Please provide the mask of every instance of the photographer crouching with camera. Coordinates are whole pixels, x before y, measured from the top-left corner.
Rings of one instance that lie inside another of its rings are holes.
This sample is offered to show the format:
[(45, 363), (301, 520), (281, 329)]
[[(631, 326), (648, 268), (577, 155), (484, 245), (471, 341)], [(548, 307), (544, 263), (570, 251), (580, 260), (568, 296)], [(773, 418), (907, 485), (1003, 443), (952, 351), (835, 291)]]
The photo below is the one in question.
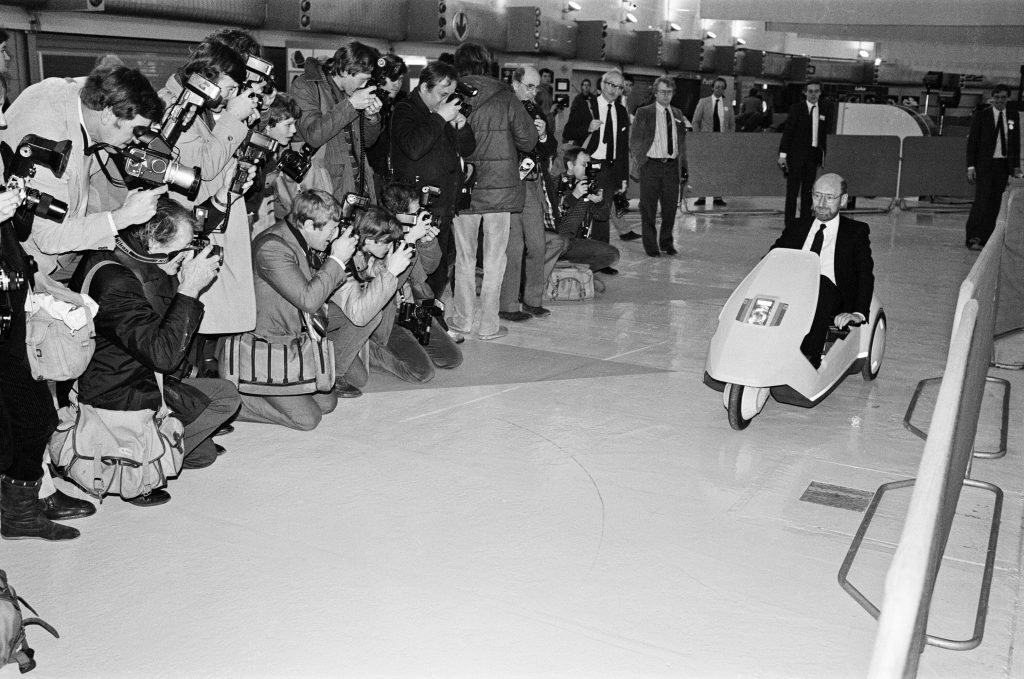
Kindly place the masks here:
[[(80, 534), (76, 529), (52, 522), (90, 516), (96, 507), (57, 491), (40, 498), (43, 478), (42, 457), (58, 420), (46, 383), (33, 379), (26, 348), (24, 303), (30, 287), (65, 297), (71, 293), (53, 279), (66, 280), (71, 274), (79, 252), (91, 249), (113, 249), (119, 231), (153, 217), (158, 197), (166, 187), (130, 192), (110, 210), (91, 204), (90, 178), (98, 162), (107, 156), (106, 147), (121, 149), (133, 138), (134, 129), (160, 119), (164, 107), (147, 79), (135, 69), (116, 66), (95, 68), (87, 77), (74, 79), (50, 78), (25, 89), (6, 113), (6, 125), (0, 131), (0, 150), (7, 149), (5, 163), (18, 159), (4, 170), (21, 209), (4, 223), (4, 260), (18, 272), (19, 289), (11, 295), (12, 325), (8, 339), (0, 347), (0, 393), (4, 402), (7, 438), (0, 454), (7, 457), (0, 483), (0, 533), (6, 538), (72, 539)], [(24, 167), (24, 176), (16, 176), (16, 167)]]
[(396, 105), (391, 129), (392, 139), (392, 162), (395, 178), (418, 187), (433, 186), (440, 190), (428, 207), (438, 231), (437, 242), (441, 252), (441, 261), (427, 279), (434, 297), (440, 299), (450, 280), (449, 273), (454, 264), (455, 253), (452, 224), (465, 175), (462, 158), (473, 152), (476, 146), (475, 136), (462, 111), (463, 97), (453, 96), (458, 82), (458, 73), (452, 65), (439, 61), (431, 61), (421, 71), (417, 88), (404, 100)]
[(385, 260), (399, 242), (415, 247), (416, 256), (412, 264), (398, 280), (398, 290), (384, 310), (382, 321), (369, 339), (370, 365), (390, 373), (407, 382), (424, 383), (433, 379), (435, 367), (449, 370), (462, 364), (462, 353), (448, 331), (444, 318), (444, 308), (426, 284), (426, 277), (437, 266), (440, 259), (440, 250), (436, 238), (438, 231), (433, 225), (431, 215), (423, 206), (420, 196), (429, 195), (431, 187), (423, 187), (429, 193), (418, 192), (409, 184), (391, 182), (383, 188), (383, 207), (396, 221), (392, 223), (374, 220), (359, 222), (356, 233), (362, 243), (361, 250), (369, 264), (368, 275), (372, 276), (385, 267)]
[[(188, 460), (214, 461), (218, 453), (210, 436), (237, 411), (240, 403), (236, 388), (222, 379), (187, 378), (179, 380), (170, 375), (182, 363), (203, 316), (202, 292), (214, 282), (223, 263), (217, 246), (206, 245), (198, 252), (193, 244), (195, 221), (191, 211), (167, 197), (161, 199), (151, 220), (121, 231), (115, 252), (92, 252), (83, 258), (70, 282), (71, 290), (80, 291), (91, 272), (92, 276), (87, 292), (101, 307), (96, 316), (96, 353), (78, 381), (79, 403), (110, 411), (161, 410), (163, 401), (184, 425), (184, 468), (196, 468)], [(126, 501), (138, 506), (156, 506), (171, 499), (166, 490), (156, 489)], [(164, 374), (161, 393), (157, 373)]]
[[(359, 396), (367, 377), (355, 357), (382, 319), (380, 311), (397, 290), (397, 276), (408, 267), (411, 254), (407, 249), (394, 254), (389, 262), (389, 271), (364, 285), (349, 272), (358, 241), (353, 233), (351, 209), (344, 210), (330, 194), (316, 190), (299, 192), (287, 219), (264, 232), (253, 241), (258, 309), (256, 328), (248, 340), (256, 344), (293, 345), (309, 344), (310, 337), (330, 339), (335, 383), (327, 386), (310, 381), (304, 385), (269, 385), (265, 374), (239, 375), (242, 403), (238, 421), (269, 423), (300, 430), (314, 430), (324, 415), (335, 410), (338, 398)], [(248, 377), (259, 388), (241, 383)], [(254, 371), (263, 370), (263, 366), (253, 366)]]

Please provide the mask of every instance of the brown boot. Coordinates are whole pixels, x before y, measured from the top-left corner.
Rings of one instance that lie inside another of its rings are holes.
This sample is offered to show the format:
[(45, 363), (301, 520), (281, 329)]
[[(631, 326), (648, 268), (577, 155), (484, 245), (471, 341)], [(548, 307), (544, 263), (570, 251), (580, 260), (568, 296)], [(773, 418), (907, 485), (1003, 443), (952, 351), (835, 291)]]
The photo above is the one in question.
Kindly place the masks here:
[(15, 479), (8, 476), (0, 476), (0, 535), (5, 539), (15, 539), (36, 538), (53, 541), (74, 539), (81, 535), (77, 529), (52, 522), (44, 514), (38, 496), (42, 481), (27, 482)]

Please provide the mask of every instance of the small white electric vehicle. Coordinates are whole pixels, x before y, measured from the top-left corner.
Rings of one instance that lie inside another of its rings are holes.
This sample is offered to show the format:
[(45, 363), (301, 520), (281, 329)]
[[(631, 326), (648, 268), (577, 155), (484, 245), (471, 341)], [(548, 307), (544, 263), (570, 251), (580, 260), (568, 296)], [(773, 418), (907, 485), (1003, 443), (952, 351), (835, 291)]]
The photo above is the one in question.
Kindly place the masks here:
[(886, 317), (876, 296), (872, 299), (867, 323), (842, 329), (830, 328), (820, 368), (816, 370), (800, 351), (800, 346), (811, 325), (817, 300), (819, 276), (819, 258), (813, 252), (778, 248), (770, 251), (736, 288), (719, 315), (719, 325), (711, 341), (704, 376), (704, 383), (722, 393), (730, 425), (740, 431), (761, 411), (770, 395), (777, 401), (803, 407), (812, 407), (821, 401), (849, 375), (860, 371), (865, 380), (872, 380), (878, 375), (884, 355), (886, 338)]

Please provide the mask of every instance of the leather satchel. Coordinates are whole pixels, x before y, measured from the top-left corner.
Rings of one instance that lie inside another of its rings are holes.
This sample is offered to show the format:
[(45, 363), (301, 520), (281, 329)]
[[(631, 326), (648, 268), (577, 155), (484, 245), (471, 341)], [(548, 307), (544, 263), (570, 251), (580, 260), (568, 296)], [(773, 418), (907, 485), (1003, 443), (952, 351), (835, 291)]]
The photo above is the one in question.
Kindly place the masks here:
[(251, 332), (232, 335), (223, 344), (219, 358), (219, 376), (235, 384), (240, 393), (261, 396), (283, 396), (330, 392), (335, 387), (335, 358), (333, 342), (318, 333), (309, 314), (301, 314), (303, 321), (303, 331), (298, 337), (286, 338), (264, 337)]
[[(111, 494), (127, 499), (145, 495), (166, 485), (169, 478), (177, 476), (181, 470), (184, 456), (184, 427), (163, 402), (159, 412), (149, 409), (126, 411), (103, 409), (80, 403), (64, 407), (58, 411), (59, 424), (48, 444), (48, 452), (59, 474), (98, 499)], [(162, 376), (158, 373), (157, 378), (161, 396), (163, 392)]]
[(563, 262), (559, 262), (552, 271), (545, 287), (544, 298), (556, 301), (581, 301), (594, 298), (595, 293), (594, 275), (588, 266)]

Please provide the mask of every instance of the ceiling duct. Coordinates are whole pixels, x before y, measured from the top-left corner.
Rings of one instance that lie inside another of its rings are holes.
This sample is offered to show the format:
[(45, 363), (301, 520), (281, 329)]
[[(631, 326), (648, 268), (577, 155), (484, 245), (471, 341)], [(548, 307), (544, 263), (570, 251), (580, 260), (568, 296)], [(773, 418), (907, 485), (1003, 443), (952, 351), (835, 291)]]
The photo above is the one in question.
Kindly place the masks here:
[(664, 42), (666, 42), (661, 31), (651, 30), (644, 31), (635, 31), (637, 43), (637, 50), (635, 59), (635, 63), (639, 65), (658, 67), (663, 65)]
[(765, 77), (766, 54), (765, 51), (744, 49), (736, 49), (735, 62), (735, 73), (739, 76)]
[[(316, 32), (379, 38), (398, 41), (405, 40), (409, 0), (375, 0), (364, 2), (329, 0), (299, 0), (296, 4), (298, 11), (298, 29)], [(429, 6), (435, 2), (427, 2)]]
[(578, 41), (577, 58), (582, 60), (599, 61), (608, 61), (626, 63), (636, 63), (637, 37), (635, 32), (608, 28), (607, 22), (601, 21), (577, 21), (578, 29)]
[(543, 16), (540, 8), (533, 6), (509, 7), (507, 11), (507, 51), (514, 53), (528, 53), (551, 54), (567, 58), (575, 57), (577, 46), (577, 27), (575, 22), (558, 21), (550, 17)]
[(474, 42), (493, 50), (506, 51), (508, 36), (506, 15), (483, 7), (463, 2), (449, 2), (445, 0), (414, 0), (409, 3), (406, 40), (447, 44), (456, 46), (465, 42)]
[(173, 2), (162, 0), (51, 0), (46, 3), (47, 9), (56, 10), (70, 10), (100, 12), (117, 15), (145, 18), (168, 19), (219, 24), (252, 28), (259, 28), (265, 23), (266, 9), (266, 0), (180, 0)]
[(764, 59), (763, 73), (764, 77), (782, 79), (788, 78), (790, 66), (790, 55), (774, 52), (765, 52)]

